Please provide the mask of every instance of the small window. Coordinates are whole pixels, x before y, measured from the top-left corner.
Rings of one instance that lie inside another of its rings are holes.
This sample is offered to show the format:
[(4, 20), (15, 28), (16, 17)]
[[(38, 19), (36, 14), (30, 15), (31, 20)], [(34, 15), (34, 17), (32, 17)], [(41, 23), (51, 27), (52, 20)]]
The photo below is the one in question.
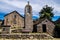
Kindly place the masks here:
[(46, 21), (47, 23), (47, 20)]
[(14, 18), (16, 18), (16, 15), (14, 15)]

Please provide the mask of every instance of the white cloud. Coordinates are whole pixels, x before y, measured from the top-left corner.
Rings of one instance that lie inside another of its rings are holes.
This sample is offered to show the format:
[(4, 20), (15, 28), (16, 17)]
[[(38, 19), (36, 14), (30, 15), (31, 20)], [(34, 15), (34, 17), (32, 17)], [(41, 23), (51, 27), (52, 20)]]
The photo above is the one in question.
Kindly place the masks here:
[[(55, 2), (59, 0), (54, 0), (56, 1), (52, 0), (40, 0), (36, 1), (36, 0), (32, 2), (35, 6), (35, 8), (33, 5), (33, 9), (37, 10), (35, 11), (40, 11), (43, 7), (43, 6), (47, 5), (53, 7), (54, 9), (54, 11), (53, 11), (55, 15), (56, 16), (60, 16), (59, 12), (60, 14), (60, 4), (59, 4)], [(57, 13), (58, 14), (55, 13), (56, 11)], [(36, 6), (37, 4), (37, 8)], [(31, 1), (32, 1), (33, 0), (31, 0)]]
[(24, 8), (25, 5), (27, 3), (25, 2), (14, 0), (10, 1), (8, 0), (4, 1), (2, 1), (10, 5), (20, 8)]
[[(43, 8), (43, 6), (47, 5), (52, 6), (54, 8), (54, 13), (56, 16), (59, 16), (60, 15), (59, 13), (60, 13), (60, 5), (53, 0), (29, 0), (30, 1), (30, 4), (32, 7), (33, 8), (33, 14), (34, 16), (38, 16), (38, 13)], [(13, 7), (10, 7), (14, 9), (17, 8), (23, 9), (22, 11), (22, 13), (24, 13), (24, 8), (25, 8), (25, 6), (27, 3), (28, 0), (0, 0), (0, 2), (4, 2), (4, 3), (7, 3), (8, 5), (13, 6)], [(9, 6), (6, 6), (4, 7), (5, 9), (9, 9), (10, 8)], [(4, 6), (4, 5), (1, 5), (0, 8), (3, 8), (1, 6)], [(56, 14), (55, 12), (59, 12)], [(16, 7), (14, 8), (14, 7)], [(6, 8), (5, 7), (6, 7)], [(36, 12), (36, 13), (35, 13)]]

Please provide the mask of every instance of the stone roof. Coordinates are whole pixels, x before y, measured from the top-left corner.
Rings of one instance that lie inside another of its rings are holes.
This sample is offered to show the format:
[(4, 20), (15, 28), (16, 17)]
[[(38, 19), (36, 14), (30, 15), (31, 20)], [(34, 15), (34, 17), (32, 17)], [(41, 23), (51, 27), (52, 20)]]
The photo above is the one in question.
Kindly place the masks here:
[(10, 14), (15, 12), (19, 15), (21, 16), (19, 17), (25, 18), (16, 11), (13, 11), (13, 12), (6, 14), (4, 17)]
[[(40, 23), (46, 19), (48, 18), (41, 18), (43, 19), (39, 19), (35, 21), (34, 20), (34, 25), (36, 25)], [(54, 22), (48, 19), (50, 21), (53, 23), (54, 23)]]

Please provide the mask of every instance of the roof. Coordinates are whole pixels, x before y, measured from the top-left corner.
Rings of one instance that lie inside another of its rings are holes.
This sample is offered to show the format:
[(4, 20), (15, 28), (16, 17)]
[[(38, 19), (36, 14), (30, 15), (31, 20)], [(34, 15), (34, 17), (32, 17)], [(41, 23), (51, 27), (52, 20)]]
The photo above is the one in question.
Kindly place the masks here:
[(38, 21), (34, 21), (34, 25), (36, 25), (40, 23), (46, 19), (47, 19), (53, 23), (55, 23), (47, 18), (43, 18), (41, 19), (36, 20)]
[(12, 27), (9, 25), (1, 25), (1, 27)]
[(25, 18), (16, 11), (13, 11), (13, 12), (6, 14), (4, 17), (15, 12), (19, 15), (21, 16), (19, 17)]

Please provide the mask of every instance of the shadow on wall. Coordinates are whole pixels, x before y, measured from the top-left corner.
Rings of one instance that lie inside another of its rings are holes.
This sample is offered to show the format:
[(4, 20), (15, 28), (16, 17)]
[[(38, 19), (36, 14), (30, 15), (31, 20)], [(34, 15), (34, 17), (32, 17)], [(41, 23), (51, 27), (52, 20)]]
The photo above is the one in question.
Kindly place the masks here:
[(56, 26), (54, 30), (54, 37), (56, 38), (60, 38), (60, 27), (58, 26)]
[(36, 33), (37, 31), (37, 25), (33, 25), (33, 31), (31, 32)]

